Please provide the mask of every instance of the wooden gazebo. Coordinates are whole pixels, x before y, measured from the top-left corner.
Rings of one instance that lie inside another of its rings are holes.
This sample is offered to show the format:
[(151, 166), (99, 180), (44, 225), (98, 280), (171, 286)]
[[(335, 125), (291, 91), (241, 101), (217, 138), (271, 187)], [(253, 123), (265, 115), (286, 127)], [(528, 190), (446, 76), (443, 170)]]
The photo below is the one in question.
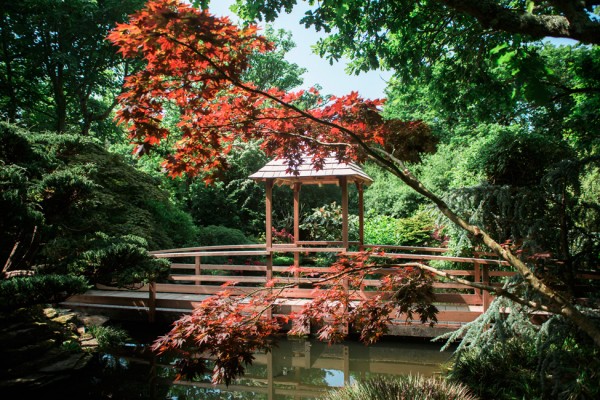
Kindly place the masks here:
[(293, 189), (294, 223), (294, 246), (299, 246), (299, 218), (300, 192), (302, 185), (323, 185), (330, 184), (339, 185), (341, 189), (342, 223), (342, 230), (341, 247), (347, 250), (349, 246), (348, 229), (348, 184), (355, 184), (358, 192), (359, 224), (359, 247), (363, 244), (364, 209), (363, 194), (364, 185), (370, 184), (372, 180), (359, 166), (353, 163), (346, 164), (338, 162), (335, 158), (326, 158), (322, 169), (314, 170), (310, 157), (305, 156), (297, 170), (298, 174), (287, 172), (288, 168), (287, 159), (276, 159), (269, 162), (262, 168), (250, 176), (251, 179), (265, 182), (266, 186), (266, 243), (267, 251), (273, 247), (272, 234), (272, 197), (274, 185), (288, 185)]

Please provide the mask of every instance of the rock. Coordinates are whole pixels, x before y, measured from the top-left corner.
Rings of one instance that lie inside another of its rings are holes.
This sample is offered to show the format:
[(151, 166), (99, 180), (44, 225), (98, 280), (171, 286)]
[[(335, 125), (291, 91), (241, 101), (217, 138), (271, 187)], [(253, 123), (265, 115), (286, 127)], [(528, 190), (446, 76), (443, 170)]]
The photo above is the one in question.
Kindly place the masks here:
[(81, 353), (73, 353), (70, 357), (56, 362), (52, 364), (39, 369), (39, 372), (48, 373), (55, 373), (72, 371), (81, 369), (85, 366), (91, 357), (91, 354)]
[(90, 315), (79, 312), (75, 312), (75, 313), (78, 317), (78, 318), (84, 325), (85, 326), (102, 326), (107, 322), (109, 321), (109, 318), (105, 317), (106, 316), (94, 315)]
[(59, 315), (50, 319), (53, 321), (64, 325), (68, 325), (72, 324), (76, 325), (79, 322), (77, 314), (73, 313), (69, 313), (67, 314)]
[(0, 362), (0, 388), (0, 392), (7, 393), (6, 390), (13, 390), (17, 395), (34, 390), (44, 390), (44, 388), (72, 378), (76, 372), (89, 364), (93, 357), (93, 350), (99, 346), (97, 341), (86, 328), (92, 325), (103, 325), (108, 319), (104, 317), (87, 315), (77, 312), (49, 307), (32, 308), (26, 312), (21, 310), (11, 315), (0, 315), (2, 322), (0, 326)]
[(54, 308), (44, 308), (43, 310), (44, 314), (47, 318), (52, 319), (58, 316), (58, 311)]

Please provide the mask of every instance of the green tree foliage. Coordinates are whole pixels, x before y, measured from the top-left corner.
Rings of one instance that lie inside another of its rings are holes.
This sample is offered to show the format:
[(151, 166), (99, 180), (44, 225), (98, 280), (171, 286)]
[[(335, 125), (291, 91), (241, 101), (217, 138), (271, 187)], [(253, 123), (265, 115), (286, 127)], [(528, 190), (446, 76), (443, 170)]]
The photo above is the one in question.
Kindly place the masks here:
[(115, 97), (119, 92), (125, 75), (133, 68), (117, 56), (115, 50), (105, 39), (107, 33), (118, 22), (122, 22), (128, 14), (142, 6), (143, 0), (109, 0), (105, 1), (87, 0), (60, 1), (54, 0), (24, 0), (13, 2), (4, 2), (0, 12), (0, 36), (2, 43), (0, 47), (0, 115), (11, 122), (18, 122), (40, 131), (47, 130), (64, 132), (71, 128), (86, 135), (93, 129), (97, 135), (106, 135), (115, 130), (107, 118), (116, 104)]
[[(165, 248), (193, 244), (196, 239), (196, 229), (190, 217), (170, 202), (167, 193), (156, 188), (156, 181), (126, 164), (120, 156), (108, 153), (92, 139), (66, 134), (28, 132), (3, 122), (0, 126), (0, 173), (2, 190), (0, 200), (12, 212), (1, 214), (1, 258), (4, 264), (3, 272), (18, 269), (33, 269), (45, 273), (53, 272), (66, 273), (69, 266), (91, 279), (102, 275), (105, 282), (111, 279), (107, 271), (115, 272), (118, 268), (140, 268), (144, 265), (145, 249)], [(133, 270), (124, 274), (126, 284), (141, 277), (141, 273)], [(160, 264), (147, 262), (144, 267), (152, 265), (160, 271)], [(157, 272), (147, 272), (146, 278), (157, 276)], [(98, 270), (93, 272), (86, 267)]]
[(284, 90), (290, 90), (300, 86), (303, 82), (302, 76), (307, 69), (299, 67), (296, 63), (291, 63), (285, 59), (287, 53), (288, 53), (297, 46), (292, 39), (291, 32), (280, 29), (276, 30), (268, 24), (263, 34), (275, 44), (275, 50), (265, 53), (261, 53), (257, 52), (250, 60), (250, 66), (244, 78), (253, 83), (261, 89), (267, 89), (274, 87)]
[(394, 176), (371, 163), (367, 163), (364, 169), (367, 174), (373, 179), (373, 183), (365, 188), (364, 195), (364, 206), (366, 211), (378, 215), (385, 215), (396, 218), (408, 217), (414, 214), (425, 201), (420, 195), (398, 181)]
[(264, 186), (256, 183), (248, 177), (266, 164), (267, 158), (257, 143), (238, 143), (233, 151), (227, 158), (228, 167), (213, 184), (209, 185), (198, 178), (191, 182), (183, 196), (182, 202), (186, 205), (196, 224), (202, 226), (219, 225), (240, 230), (251, 236), (257, 236), (260, 232), (264, 232), (265, 194)]
[(364, 241), (368, 244), (374, 244), (404, 246), (430, 246), (435, 247), (443, 245), (442, 241), (437, 238), (436, 233), (439, 230), (432, 215), (426, 212), (420, 212), (408, 217), (399, 219), (384, 215), (368, 214), (365, 219), (364, 234)]

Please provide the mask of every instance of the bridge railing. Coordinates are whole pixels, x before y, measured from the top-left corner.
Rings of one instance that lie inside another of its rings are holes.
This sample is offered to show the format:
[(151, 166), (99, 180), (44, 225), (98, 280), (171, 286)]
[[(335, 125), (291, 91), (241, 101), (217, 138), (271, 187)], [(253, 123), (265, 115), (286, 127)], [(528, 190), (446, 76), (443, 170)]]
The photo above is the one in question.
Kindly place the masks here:
[[(321, 280), (318, 275), (332, 271), (329, 267), (309, 263), (311, 257), (326, 255), (333, 256), (343, 253), (350, 255), (357, 253), (340, 246), (342, 242), (328, 241), (274, 244), (270, 249), (263, 244), (227, 246), (206, 246), (164, 250), (152, 252), (155, 257), (171, 259), (171, 272), (169, 282), (152, 284), (149, 289), (151, 298), (155, 298), (157, 293), (176, 293), (210, 295), (222, 291), (224, 282), (236, 282), (235, 286), (229, 286), (228, 290), (241, 294), (252, 292), (273, 278), (278, 284), (292, 285), (281, 292), (280, 297), (297, 301), (313, 299), (319, 292), (313, 285)], [(407, 262), (428, 263), (432, 261), (444, 261), (456, 265), (465, 264), (465, 268), (445, 271), (451, 275), (490, 285), (499, 284), (492, 281), (498, 277), (511, 276), (514, 272), (497, 270), (493, 267), (506, 267), (507, 263), (496, 259), (446, 256), (448, 249), (435, 247), (399, 246), (385, 246), (366, 244), (362, 248), (377, 248), (384, 251), (384, 256), (402, 263)], [(458, 283), (437, 279), (433, 286), (440, 309), (439, 320), (460, 323), (471, 321), (488, 307), (492, 299), (489, 294)], [(381, 268), (373, 274), (373, 279), (367, 279), (359, 290), (355, 290), (350, 294), (356, 298), (374, 296), (380, 284), (379, 278), (384, 275), (398, 272), (393, 268)], [(286, 263), (276, 263), (283, 255), (288, 255)], [(348, 244), (359, 250), (358, 242)]]
[[(380, 293), (380, 279), (387, 274), (397, 273), (399, 267), (407, 263), (420, 263), (442, 268), (449, 275), (490, 286), (501, 286), (506, 278), (515, 274), (507, 263), (484, 253), (476, 253), (474, 257), (459, 257), (448, 255), (448, 249), (433, 247), (360, 245), (350, 242), (350, 250), (342, 247), (342, 242), (300, 242), (295, 244), (280, 243), (268, 248), (263, 244), (208, 246), (169, 249), (151, 252), (154, 257), (168, 259), (171, 263), (171, 271), (168, 281), (149, 284), (137, 290), (118, 293), (116, 288), (96, 286), (100, 290), (86, 296), (79, 296), (77, 301), (107, 307), (130, 307), (147, 313), (149, 319), (153, 321), (156, 310), (167, 313), (178, 313), (193, 309), (204, 297), (224, 290), (223, 283), (234, 281), (236, 285), (228, 286), (227, 290), (240, 294), (254, 292), (268, 281), (275, 280), (278, 285), (288, 285), (280, 294), (283, 300), (273, 312), (284, 314), (297, 310), (317, 295), (320, 289), (314, 285), (322, 281), (323, 274), (331, 271), (330, 266), (336, 255), (344, 253), (351, 255), (362, 249), (376, 248), (382, 250), (384, 256), (396, 262), (387, 263), (364, 280), (360, 288), (348, 287), (349, 295), (356, 300)], [(493, 298), (490, 293), (443, 278), (437, 278), (433, 285), (438, 309), (438, 326), (454, 326), (473, 320), (488, 308)], [(578, 275), (578, 283), (589, 288), (578, 293), (597, 293), (600, 276), (595, 270)], [(586, 302), (585, 296), (578, 296), (578, 301)]]

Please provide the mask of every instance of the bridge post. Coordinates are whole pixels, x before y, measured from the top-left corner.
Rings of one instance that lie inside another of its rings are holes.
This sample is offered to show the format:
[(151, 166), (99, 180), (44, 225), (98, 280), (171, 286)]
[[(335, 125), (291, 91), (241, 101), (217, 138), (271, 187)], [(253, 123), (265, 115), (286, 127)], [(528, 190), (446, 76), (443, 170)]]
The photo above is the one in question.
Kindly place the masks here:
[(358, 230), (359, 228), (359, 251), (364, 251), (364, 190), (363, 183), (356, 182), (358, 193), (358, 215), (359, 219), (358, 221), (359, 225)]
[(154, 282), (150, 282), (149, 285), (148, 289), (149, 293), (148, 306), (148, 319), (151, 323), (155, 322), (156, 308), (156, 283)]
[[(196, 256), (195, 259), (195, 275), (197, 275), (197, 276), (201, 274), (201, 258), (200, 256)], [(196, 285), (200, 285), (201, 283), (200, 281), (196, 280), (195, 283)]]
[(339, 177), (339, 183), (341, 187), (342, 225), (342, 247), (345, 248), (345, 251), (348, 251), (349, 243), (348, 220), (348, 181), (346, 176)]
[[(481, 282), (481, 274), (480, 263), (476, 260), (473, 265), (474, 265), (474, 282), (479, 283)], [(480, 298), (482, 295), (482, 290), (478, 289), (475, 289), (475, 294), (478, 294)], [(475, 253), (475, 257), (479, 257), (477, 253)]]
[[(489, 265), (485, 264), (483, 266), (482, 281), (482, 283), (489, 286), (490, 285), (489, 270)], [(483, 309), (484, 313), (489, 307), (491, 301), (491, 297), (489, 291), (485, 290), (483, 292)]]

